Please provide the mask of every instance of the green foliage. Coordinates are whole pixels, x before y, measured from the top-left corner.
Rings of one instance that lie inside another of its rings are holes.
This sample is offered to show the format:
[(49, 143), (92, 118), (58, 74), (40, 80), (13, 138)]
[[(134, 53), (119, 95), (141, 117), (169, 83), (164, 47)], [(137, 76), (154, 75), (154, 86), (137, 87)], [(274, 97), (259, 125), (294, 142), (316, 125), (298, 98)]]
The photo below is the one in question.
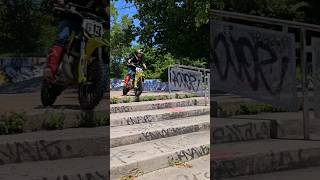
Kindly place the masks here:
[(119, 102), (119, 98), (117, 97), (111, 97), (110, 104), (118, 104)]
[(96, 120), (96, 126), (107, 126), (109, 124), (110, 120), (105, 114), (100, 114), (102, 115), (97, 115)]
[(133, 31), (133, 19), (126, 15), (119, 17), (117, 10), (114, 6), (114, 1), (111, 1), (110, 13), (111, 19), (111, 29), (110, 33), (111, 51), (110, 55), (111, 57), (110, 66), (111, 70), (110, 75), (113, 78), (122, 78), (124, 73), (126, 73), (124, 71), (126, 68), (124, 64), (125, 59), (129, 56), (131, 44), (132, 41), (135, 37)]
[(23, 132), (23, 128), (26, 121), (26, 114), (24, 113), (16, 113), (12, 112), (12, 113), (1, 115), (0, 120), (0, 135), (9, 134), (21, 133)]
[(49, 118), (45, 125), (48, 130), (50, 130), (63, 129), (64, 125), (65, 117), (63, 113), (52, 113)]
[(240, 106), (240, 110), (235, 114), (244, 115), (250, 115), (257, 114), (263, 112), (285, 112), (285, 110), (278, 108), (273, 107), (272, 105), (266, 104), (241, 104)]
[(140, 36), (139, 41), (144, 46), (149, 48), (153, 47), (157, 47), (162, 54), (170, 53), (173, 57), (182, 58), (187, 57), (191, 59), (200, 59), (202, 58), (209, 59), (209, 18), (210, 0), (195, 0), (191, 1), (183, 0), (176, 1), (168, 0), (155, 1), (145, 0), (129, 0), (126, 2), (134, 2), (139, 14), (134, 16), (140, 21), (140, 27), (136, 28), (135, 33)]
[(123, 99), (123, 103), (130, 103), (131, 102), (131, 98), (130, 97), (126, 97)]
[(157, 100), (156, 96), (144, 96), (139, 98), (141, 99), (139, 100), (144, 101), (153, 101)]
[(44, 54), (43, 52), (49, 47), (56, 32), (56, 28), (52, 26), (53, 17), (49, 15), (42, 13), (42, 7), (40, 1), (26, 0), (18, 0), (14, 1), (8, 0), (4, 0), (0, 6), (0, 22), (1, 26), (0, 31), (0, 54), (9, 53), (13, 53), (14, 55), (31, 54), (37, 53)]
[(304, 8), (308, 7), (308, 3), (306, 1), (296, 0), (244, 0), (240, 1), (236, 0), (215, 0), (213, 4), (213, 8), (226, 10), (249, 14), (263, 16), (268, 17), (285, 19), (289, 20), (304, 21), (305, 17), (305, 13)]

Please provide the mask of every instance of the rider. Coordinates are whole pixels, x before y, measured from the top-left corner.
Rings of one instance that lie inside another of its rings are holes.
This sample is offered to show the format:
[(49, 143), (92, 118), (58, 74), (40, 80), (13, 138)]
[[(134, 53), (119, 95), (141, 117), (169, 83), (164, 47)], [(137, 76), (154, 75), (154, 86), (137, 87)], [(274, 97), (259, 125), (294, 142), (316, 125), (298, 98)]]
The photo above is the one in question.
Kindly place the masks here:
[[(50, 48), (47, 59), (47, 65), (44, 71), (44, 78), (50, 81), (55, 81), (55, 77), (65, 46), (68, 42), (71, 32), (79, 32), (81, 28), (81, 22), (70, 16), (64, 16), (59, 25), (58, 31), (58, 35), (52, 47)], [(56, 0), (57, 4), (62, 7), (68, 3), (72, 3), (86, 8), (92, 10), (93, 13), (103, 18), (107, 18), (109, 9), (108, 8), (108, 0)]]
[(141, 66), (145, 69), (148, 69), (143, 61), (143, 55), (144, 55), (142, 50), (141, 49), (137, 49), (139, 50), (136, 50), (132, 57), (128, 59), (127, 64), (128, 68), (128, 72), (126, 76), (125, 77), (124, 82), (125, 80), (125, 86), (128, 87), (128, 84), (131, 78), (134, 78), (134, 75), (136, 70), (136, 66)]

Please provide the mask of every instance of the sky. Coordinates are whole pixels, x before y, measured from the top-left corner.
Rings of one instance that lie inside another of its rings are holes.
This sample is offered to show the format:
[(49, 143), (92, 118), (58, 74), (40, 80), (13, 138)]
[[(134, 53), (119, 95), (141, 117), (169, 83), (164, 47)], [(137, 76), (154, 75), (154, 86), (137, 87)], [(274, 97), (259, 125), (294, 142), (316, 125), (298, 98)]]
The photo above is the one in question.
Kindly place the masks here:
[[(129, 16), (130, 17), (134, 17), (132, 16), (138, 13), (136, 8), (135, 7), (133, 3), (126, 3), (125, 0), (117, 0), (117, 1), (115, 0), (115, 7), (117, 10), (119, 14), (119, 17), (123, 17), (121, 16), (128, 14)], [(135, 26), (139, 26), (139, 21), (138, 19), (134, 19), (134, 24)], [(138, 36), (132, 43), (132, 45), (136, 45), (137, 44)]]

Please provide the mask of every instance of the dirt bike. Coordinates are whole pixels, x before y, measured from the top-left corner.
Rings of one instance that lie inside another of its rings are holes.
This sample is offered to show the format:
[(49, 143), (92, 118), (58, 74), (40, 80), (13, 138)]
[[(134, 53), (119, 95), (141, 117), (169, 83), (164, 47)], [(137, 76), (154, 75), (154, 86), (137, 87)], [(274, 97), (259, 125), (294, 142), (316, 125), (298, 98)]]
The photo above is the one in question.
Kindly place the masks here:
[(143, 70), (141, 67), (132, 65), (130, 66), (134, 66), (136, 70), (135, 71), (134, 78), (131, 78), (128, 84), (128, 86), (123, 85), (123, 95), (127, 95), (128, 92), (132, 89), (134, 89), (135, 96), (138, 97), (142, 94), (143, 90), (144, 77)]
[(107, 82), (108, 56), (106, 52), (106, 47), (108, 47), (108, 42), (103, 37), (104, 33), (103, 24), (107, 22), (102, 20), (99, 17), (86, 11), (86, 7), (82, 7), (71, 3), (68, 3), (64, 8), (56, 7), (53, 10), (65, 13), (69, 15), (76, 16), (82, 22), (81, 31), (77, 35), (74, 31), (71, 34), (68, 45), (64, 49), (64, 54), (60, 62), (56, 76), (56, 82), (53, 83), (44, 79), (42, 83), (41, 94), (41, 101), (44, 106), (52, 106), (62, 91), (71, 86), (78, 88), (78, 99), (81, 109), (88, 110), (94, 109), (96, 105), (98, 105), (107, 90)]

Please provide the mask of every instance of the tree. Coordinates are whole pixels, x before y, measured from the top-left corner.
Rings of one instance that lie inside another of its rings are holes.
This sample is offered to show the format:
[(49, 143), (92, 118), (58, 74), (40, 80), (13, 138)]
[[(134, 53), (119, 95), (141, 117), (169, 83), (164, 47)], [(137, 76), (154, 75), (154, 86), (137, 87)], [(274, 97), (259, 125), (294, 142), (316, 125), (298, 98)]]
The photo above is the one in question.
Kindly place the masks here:
[(122, 75), (125, 68), (123, 63), (124, 59), (125, 59), (129, 56), (131, 44), (132, 41), (135, 37), (133, 33), (133, 19), (126, 15), (119, 17), (117, 10), (114, 5), (114, 1), (111, 2), (110, 11), (111, 29), (110, 33), (111, 51), (111, 62), (110, 60), (111, 74), (110, 72), (111, 77), (120, 78)]
[(167, 0), (156, 1), (142, 0), (129, 0), (126, 2), (134, 2), (134, 3), (139, 13), (134, 17), (140, 20), (140, 27), (137, 27), (135, 32), (136, 36), (140, 36), (139, 42), (143, 45), (150, 48), (155, 47), (163, 54), (170, 53), (177, 58), (182, 58), (187, 57), (193, 59), (203, 58), (208, 59), (209, 53), (209, 19), (208, 14), (210, 7), (210, 0), (181, 0), (177, 1)]
[(47, 48), (49, 43), (51, 43), (50, 39), (54, 36), (55, 30), (51, 24), (53, 17), (43, 14), (41, 10), (41, 6), (40, 1), (26, 0), (18, 0), (14, 1), (10, 0), (3, 0), (0, 10), (0, 20), (1, 24), (0, 33), (0, 53), (7, 53), (19, 55), (24, 54), (29, 54), (43, 52)]

